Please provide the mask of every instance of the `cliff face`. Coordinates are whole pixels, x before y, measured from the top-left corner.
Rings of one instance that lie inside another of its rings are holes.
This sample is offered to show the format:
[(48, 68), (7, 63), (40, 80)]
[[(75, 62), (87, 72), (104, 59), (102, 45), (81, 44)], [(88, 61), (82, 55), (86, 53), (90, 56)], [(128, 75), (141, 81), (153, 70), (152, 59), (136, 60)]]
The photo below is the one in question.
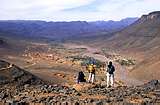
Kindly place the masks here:
[(149, 13), (148, 15), (143, 15), (140, 19), (139, 21), (145, 22), (143, 21), (151, 20), (155, 19), (160, 18), (160, 11), (156, 11), (156, 12)]

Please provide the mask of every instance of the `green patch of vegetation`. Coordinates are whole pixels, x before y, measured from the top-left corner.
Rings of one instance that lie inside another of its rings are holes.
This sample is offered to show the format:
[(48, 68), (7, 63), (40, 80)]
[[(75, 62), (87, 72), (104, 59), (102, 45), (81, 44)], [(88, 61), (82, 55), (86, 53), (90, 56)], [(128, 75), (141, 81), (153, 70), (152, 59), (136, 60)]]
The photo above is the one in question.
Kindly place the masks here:
[(71, 61), (80, 61), (81, 62), (81, 66), (85, 66), (89, 64), (94, 63), (95, 64), (97, 68), (99, 68), (103, 66), (103, 62), (100, 61), (92, 57), (87, 56), (81, 57), (83, 56), (70, 56), (66, 58), (73, 60)]
[(87, 50), (86, 48), (71, 48), (73, 49), (68, 49), (68, 52), (71, 53), (79, 53), (83, 52)]
[(129, 59), (119, 59), (115, 61), (117, 62), (123, 66), (130, 66), (135, 65), (135, 60)]
[(65, 50), (66, 49), (62, 44), (54, 42), (50, 42), (50, 48), (55, 49), (60, 49)]

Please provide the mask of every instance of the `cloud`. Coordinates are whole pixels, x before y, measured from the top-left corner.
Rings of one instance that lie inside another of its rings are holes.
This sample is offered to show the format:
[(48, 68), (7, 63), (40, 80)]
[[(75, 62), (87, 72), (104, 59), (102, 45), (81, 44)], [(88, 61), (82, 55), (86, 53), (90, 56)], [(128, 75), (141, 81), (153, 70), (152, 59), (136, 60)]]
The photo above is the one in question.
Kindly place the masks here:
[(160, 3), (160, 1), (158, 0), (140, 0), (140, 1), (153, 3)]
[(27, 17), (31, 17), (36, 19), (37, 17), (41, 19), (47, 17), (46, 15), (54, 14), (61, 11), (62, 10), (70, 8), (75, 8), (81, 6), (86, 5), (90, 3), (95, 0), (0, 0), (1, 4), (0, 5), (0, 19), (18, 19), (23, 19)]
[(71, 11), (74, 12), (72, 11), (77, 12), (98, 12), (98, 11), (97, 7), (104, 3), (106, 0), (95, 0), (91, 2), (86, 5), (84, 5), (73, 8), (64, 9), (64, 11), (68, 11), (67, 12)]
[(48, 9), (52, 9), (52, 11), (59, 11), (63, 9), (70, 8), (74, 8), (79, 6), (86, 5), (89, 3), (93, 1), (94, 0), (0, 0), (1, 2), (0, 7), (2, 8), (0, 9), (9, 10), (13, 9), (15, 10), (19, 10), (23, 9), (22, 10), (24, 9), (28, 10), (33, 8), (36, 7), (44, 7)]
[(90, 21), (97, 20), (111, 20), (111, 19), (115, 20), (119, 20), (123, 18), (130, 17), (139, 17), (144, 14), (154, 11), (160, 10), (160, 0), (0, 0), (0, 19), (11, 20), (19, 19), (21, 20), (25, 19), (26, 20), (30, 19), (31, 20), (36, 20), (61, 21), (86, 20)]

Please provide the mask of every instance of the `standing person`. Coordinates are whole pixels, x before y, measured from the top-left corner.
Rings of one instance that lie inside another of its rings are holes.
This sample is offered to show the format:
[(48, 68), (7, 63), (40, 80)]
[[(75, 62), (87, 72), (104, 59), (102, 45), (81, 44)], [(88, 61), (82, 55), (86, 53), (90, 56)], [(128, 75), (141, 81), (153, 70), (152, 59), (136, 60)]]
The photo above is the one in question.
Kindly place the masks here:
[(115, 67), (113, 66), (111, 60), (107, 66), (106, 64), (106, 69), (107, 75), (106, 73), (107, 77), (107, 87), (111, 87), (109, 86), (114, 87), (114, 77)]
[(88, 83), (89, 82), (90, 83), (94, 83), (95, 79), (95, 71), (96, 65), (95, 65), (92, 63), (88, 65), (87, 69), (89, 73)]

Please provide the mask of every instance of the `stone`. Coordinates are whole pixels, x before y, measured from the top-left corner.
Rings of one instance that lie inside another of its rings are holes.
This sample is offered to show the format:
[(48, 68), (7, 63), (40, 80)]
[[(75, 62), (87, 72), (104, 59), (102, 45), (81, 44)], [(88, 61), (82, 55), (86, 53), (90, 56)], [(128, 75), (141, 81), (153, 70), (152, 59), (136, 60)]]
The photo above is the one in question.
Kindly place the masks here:
[(98, 102), (94, 102), (94, 105), (103, 105), (103, 102), (101, 101), (96, 101)]
[(68, 105), (68, 102), (62, 102), (62, 105)]
[(49, 102), (48, 103), (54, 98), (52, 97), (47, 97), (45, 102)]
[(145, 104), (150, 103), (153, 101), (149, 98), (145, 98), (143, 99), (144, 103), (147, 103)]
[(80, 103), (78, 102), (76, 102), (72, 105), (80, 105)]
[(30, 85), (29, 84), (25, 84), (24, 87), (26, 90)]
[(13, 69), (11, 71), (12, 77), (16, 79), (16, 78), (20, 77), (25, 73), (18, 68), (14, 66), (15, 67), (10, 68)]
[(9, 82), (7, 77), (0, 74), (0, 84), (4, 84)]
[(7, 97), (8, 95), (4, 92), (2, 91), (0, 94), (0, 98), (3, 99)]
[(81, 93), (78, 92), (74, 95), (77, 96), (81, 96)]
[(6, 100), (6, 104), (7, 103), (10, 105), (17, 105), (19, 103), (17, 101), (13, 100)]

